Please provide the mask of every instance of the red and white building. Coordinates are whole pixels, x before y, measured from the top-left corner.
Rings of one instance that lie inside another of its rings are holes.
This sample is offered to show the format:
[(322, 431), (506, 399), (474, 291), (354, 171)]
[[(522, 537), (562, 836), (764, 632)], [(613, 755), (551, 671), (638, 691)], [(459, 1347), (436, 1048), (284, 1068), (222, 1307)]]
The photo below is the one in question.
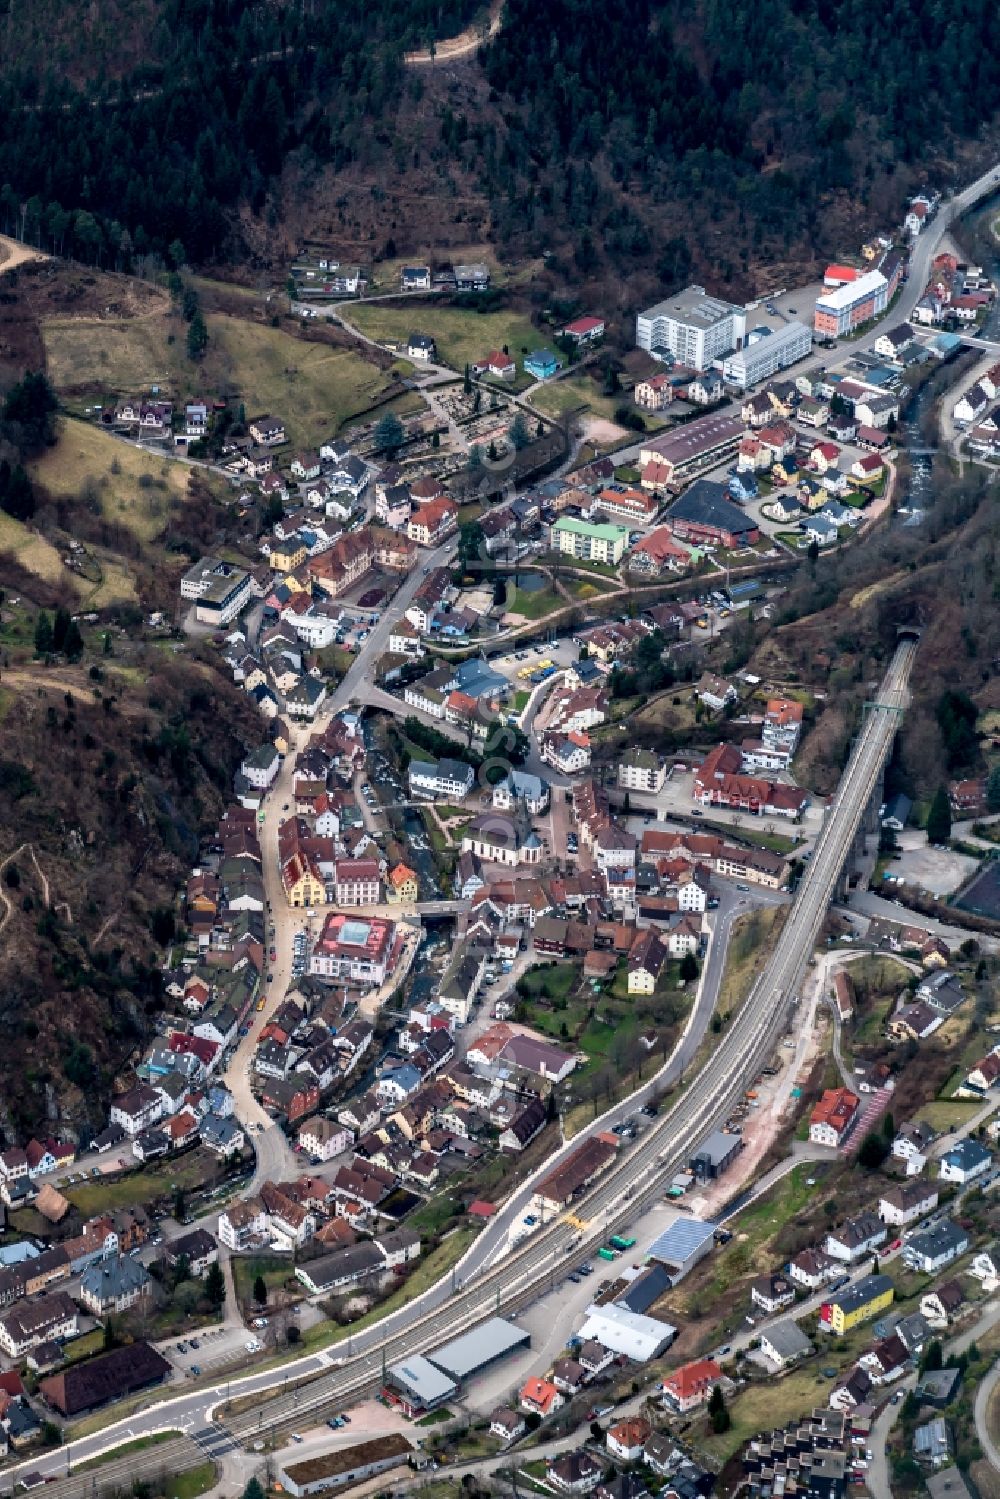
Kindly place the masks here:
[(874, 270), (867, 273), (822, 295), (816, 302), (814, 312), (814, 331), (824, 337), (839, 337), (879, 316), (886, 308), (889, 296), (889, 284), (880, 271)]
[(815, 1106), (810, 1117), (809, 1137), (812, 1142), (833, 1147), (840, 1146), (856, 1119), (860, 1105), (860, 1097), (842, 1087), (834, 1090), (825, 1090), (820, 1100)]
[(374, 985), (382, 985), (403, 942), (397, 936), (396, 923), (379, 918), (363, 919), (339, 912), (327, 916), (322, 932), (313, 949), (310, 961), (310, 972), (318, 976)]
[(336, 860), (334, 879), (336, 904), (340, 906), (371, 906), (379, 903), (381, 889), (381, 882), (379, 866), (377, 860), (366, 858)]
[(808, 794), (800, 788), (741, 773), (742, 756), (738, 746), (720, 743), (705, 759), (695, 774), (692, 792), (693, 799), (701, 804), (722, 806), (756, 815), (767, 815), (797, 819), (808, 802)]
[(697, 1408), (707, 1401), (713, 1389), (722, 1380), (722, 1369), (714, 1359), (703, 1359), (686, 1364), (666, 1377), (662, 1383), (661, 1388), (665, 1401), (677, 1412), (682, 1414)]
[(567, 338), (578, 345), (594, 342), (603, 337), (606, 327), (605, 320), (592, 316), (585, 316), (568, 323), (561, 331), (560, 336)]
[(632, 572), (656, 577), (664, 572), (681, 572), (690, 567), (692, 559), (690, 550), (675, 540), (669, 527), (661, 526), (652, 531), (632, 548), (627, 557), (627, 568)]
[(516, 361), (508, 355), (501, 351), (492, 351), (471, 367), (471, 372), (478, 376), (487, 376), (512, 382), (516, 377)]
[(410, 540), (429, 547), (435, 547), (457, 527), (458, 508), (453, 501), (444, 496), (419, 507), (415, 514), (411, 516), (407, 526), (407, 534)]

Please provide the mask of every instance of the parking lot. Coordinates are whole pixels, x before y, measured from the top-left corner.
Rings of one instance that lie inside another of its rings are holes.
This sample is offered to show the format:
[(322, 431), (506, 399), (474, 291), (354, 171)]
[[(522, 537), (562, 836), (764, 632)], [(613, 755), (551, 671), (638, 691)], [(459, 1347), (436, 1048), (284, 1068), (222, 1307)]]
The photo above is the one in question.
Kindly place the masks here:
[(956, 852), (944, 846), (930, 846), (924, 832), (914, 829), (897, 834), (900, 855), (889, 863), (887, 873), (894, 878), (882, 881), (889, 884), (900, 878), (921, 888), (938, 897), (948, 896), (968, 880), (978, 867), (978, 861), (973, 857)]
[(199, 1329), (189, 1337), (177, 1337), (157, 1343), (158, 1350), (180, 1374), (195, 1377), (201, 1373), (239, 1362), (244, 1363), (254, 1355), (263, 1353), (267, 1346), (260, 1332), (239, 1327), (223, 1326)]
[(491, 657), (489, 663), (492, 668), (508, 678), (515, 690), (530, 690), (534, 684), (531, 679), (532, 675), (547, 671), (550, 666), (560, 671), (579, 658), (579, 648), (571, 639), (563, 639), (555, 642), (527, 645), (505, 655)]

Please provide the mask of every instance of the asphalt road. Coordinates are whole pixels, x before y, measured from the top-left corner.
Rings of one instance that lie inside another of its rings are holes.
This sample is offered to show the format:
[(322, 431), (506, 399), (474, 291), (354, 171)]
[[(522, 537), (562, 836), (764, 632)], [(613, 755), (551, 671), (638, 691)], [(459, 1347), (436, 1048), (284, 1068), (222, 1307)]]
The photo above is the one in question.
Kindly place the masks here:
[[(511, 1310), (533, 1299), (537, 1286), (593, 1251), (596, 1242), (659, 1192), (663, 1181), (685, 1162), (701, 1135), (720, 1118), (759, 1069), (773, 1047), (815, 941), (816, 935), (906, 703), (906, 684), (916, 650), (915, 641), (902, 642), (880, 688), (879, 707), (866, 720), (772, 958), (734, 1022), (699, 1075), (698, 1080), (573, 1208), (582, 1231), (560, 1217), (490, 1269), (489, 1263), (514, 1217), (521, 1213), (532, 1189), (526, 1185), (478, 1239), (447, 1281), (354, 1339), (350, 1360), (327, 1351), (223, 1385), (165, 1400), (58, 1452), (18, 1466), (56, 1477), (70, 1466), (151, 1430), (178, 1429), (194, 1436), (200, 1450), (216, 1454), (266, 1428), (286, 1426), (307, 1413), (337, 1405), (376, 1384), (385, 1361), (432, 1346), (496, 1308)], [(375, 662), (428, 570), (446, 561), (456, 543), (454, 538), (430, 555), (424, 570), (411, 573), (370, 634), (365, 647), (329, 700), (329, 712), (369, 698)], [(678, 1077), (696, 1052), (721, 975), (729, 928), (739, 908), (721, 905), (696, 1005), (684, 1036), (668, 1065)], [(904, 321), (922, 292), (929, 264), (951, 220), (996, 185), (991, 170), (944, 208), (913, 250), (910, 278), (894, 315)], [(262, 1394), (281, 1385), (285, 1389), (252, 1412), (231, 1418), (226, 1427), (208, 1425), (213, 1411), (231, 1395)], [(668, 1081), (662, 1075), (596, 1122), (603, 1129), (636, 1109)], [(186, 1436), (156, 1448), (156, 1461), (176, 1471), (192, 1462)], [(243, 1093), (252, 1034), (237, 1054), (232, 1081)], [(276, 975), (268, 1010), (283, 991), (284, 941), (270, 970)], [(79, 1479), (61, 1482), (51, 1499), (81, 1491)], [(288, 1380), (320, 1375), (302, 1391), (287, 1391)], [(276, 873), (276, 815), (274, 860), (267, 860), (269, 893)], [(876, 329), (856, 347), (865, 347), (879, 335)], [(266, 1151), (267, 1131), (255, 1141)]]
[[(385, 1363), (433, 1347), (496, 1310), (512, 1312), (535, 1299), (540, 1283), (552, 1283), (655, 1198), (702, 1137), (732, 1106), (773, 1050), (792, 1004), (832, 894), (906, 703), (906, 685), (917, 648), (909, 638), (900, 643), (880, 690), (877, 709), (870, 710), (785, 924), (765, 970), (691, 1086), (685, 1087), (676, 1101), (573, 1206), (574, 1223), (561, 1215), (491, 1266), (487, 1261), (522, 1203), (526, 1187), (488, 1227), (448, 1278), (391, 1316), (351, 1337), (350, 1356), (338, 1355), (342, 1343), (325, 1352), (221, 1386), (164, 1401), (72, 1447), (71, 1460), (76, 1461), (151, 1430), (182, 1428), (225, 1449), (232, 1443), (252, 1442), (262, 1430), (284, 1429), (350, 1401), (379, 1383)], [(261, 1394), (282, 1384), (286, 1388), (250, 1411), (226, 1419), (221, 1408), (228, 1395)], [(593, 1125), (604, 1129), (631, 1111), (658, 1087), (656, 1079)], [(63, 1452), (36, 1460), (52, 1474), (62, 1472), (67, 1455)], [(724, 947), (719, 940), (717, 957), (710, 952), (702, 987), (706, 993)], [(300, 1390), (287, 1390), (287, 1382), (327, 1369)], [(720, 906), (720, 936), (729, 913)], [(224, 1425), (208, 1424), (218, 1409)], [(680, 1067), (680, 1050), (668, 1065)], [(694, 1011), (707, 1019), (701, 1002)], [(693, 1051), (694, 1025), (687, 1035)]]
[[(937, 215), (919, 237), (912, 249), (908, 276), (891, 311), (857, 339), (849, 342), (839, 341), (836, 351), (818, 349), (792, 367), (795, 376), (851, 357), (871, 348), (886, 328), (908, 320), (925, 290), (932, 261), (951, 225), (982, 198), (1000, 191), (1000, 164), (996, 164), (941, 207)], [(629, 463), (648, 443), (648, 438), (614, 451), (615, 463)], [(964, 342), (987, 351), (998, 346), (973, 335), (962, 335)], [(801, 306), (799, 311), (807, 322), (811, 320)]]

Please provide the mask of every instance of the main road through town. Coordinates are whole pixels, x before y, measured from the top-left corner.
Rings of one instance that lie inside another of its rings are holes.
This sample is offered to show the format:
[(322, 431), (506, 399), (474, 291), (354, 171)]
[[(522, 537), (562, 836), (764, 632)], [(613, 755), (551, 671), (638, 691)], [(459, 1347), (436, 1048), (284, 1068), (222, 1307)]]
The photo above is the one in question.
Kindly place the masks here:
[[(797, 1000), (797, 991), (820, 929), (908, 700), (907, 685), (917, 648), (916, 639), (904, 638), (898, 645), (875, 702), (869, 705), (849, 762), (770, 958), (744, 1003), (701, 1068), (689, 1074), (676, 1101), (571, 1208), (540, 1227), (519, 1246), (498, 1257), (509, 1226), (508, 1214), (488, 1225), (450, 1275), (395, 1314), (319, 1353), (207, 1390), (167, 1398), (64, 1450), (35, 1460), (29, 1466), (57, 1479), (73, 1463), (155, 1430), (182, 1430), (187, 1434), (156, 1448), (156, 1459), (168, 1467), (190, 1465), (192, 1441), (213, 1457), (333, 1410), (378, 1386), (386, 1365), (417, 1352), (429, 1350), (498, 1311), (514, 1313), (593, 1250), (597, 1242), (641, 1210), (688, 1159), (703, 1136), (723, 1118), (769, 1058)], [(605, 1127), (663, 1085), (655, 1081), (596, 1124)], [(50, 1499), (77, 1499), (81, 1479), (61, 1478)], [(227, 1414), (226, 1401), (245, 1395), (260, 1395), (257, 1407)], [(720, 940), (710, 961), (721, 962), (725, 946)], [(289, 1384), (304, 1378), (310, 1381), (290, 1390)]]

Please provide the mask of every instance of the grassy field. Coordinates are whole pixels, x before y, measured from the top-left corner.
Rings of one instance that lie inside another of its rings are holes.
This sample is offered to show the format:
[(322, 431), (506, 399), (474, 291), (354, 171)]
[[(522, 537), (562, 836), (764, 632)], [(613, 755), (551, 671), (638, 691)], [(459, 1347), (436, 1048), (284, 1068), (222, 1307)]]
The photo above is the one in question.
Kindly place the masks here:
[(81, 318), (48, 319), (42, 329), (50, 375), (58, 391), (79, 401), (145, 392), (157, 384), (178, 400), (198, 394), (242, 401), (249, 416), (267, 409), (282, 415), (292, 447), (313, 444), (337, 431), (346, 418), (364, 411), (388, 389), (392, 377), (351, 350), (305, 340), (283, 330), (223, 313), (208, 313), (209, 346), (202, 362), (195, 366), (185, 355), (185, 324), (159, 312), (152, 316), (120, 321)]
[(103, 1328), (98, 1327), (64, 1345), (64, 1354), (68, 1362), (75, 1362), (92, 1356), (104, 1350), (104, 1335)]
[(117, 1180), (96, 1179), (68, 1188), (64, 1195), (85, 1219), (118, 1208), (147, 1204), (177, 1188), (188, 1191), (202, 1185), (206, 1177), (206, 1153), (199, 1149), (172, 1161), (130, 1173)]
[[(557, 420), (582, 406), (592, 414), (613, 422), (617, 407), (632, 405), (628, 393), (618, 392), (610, 396), (602, 395), (599, 383), (582, 372), (544, 384), (530, 394), (530, 403), (544, 415)], [(668, 424), (658, 413), (643, 412), (647, 432), (660, 431)]]
[(616, 589), (616, 583), (596, 578), (592, 580), (577, 577), (565, 580), (564, 586), (573, 599), (581, 602), (585, 602), (596, 597), (604, 596)]
[(116, 320), (91, 317), (48, 318), (43, 321), (41, 330), (46, 353), (47, 373), (59, 391), (73, 394), (147, 393), (153, 385), (173, 388), (186, 367), (190, 378), (197, 372), (184, 357), (183, 325), (168, 318), (165, 301), (162, 308), (136, 318)]
[(185, 498), (190, 469), (159, 454), (140, 450), (85, 422), (67, 421), (62, 424), (58, 443), (31, 466), (31, 475), (56, 496), (79, 496), (86, 486), (90, 493), (86, 503), (98, 503), (105, 519), (122, 524), (141, 540), (149, 541), (163, 530), (173, 505)]
[(286, 1257), (262, 1255), (248, 1258), (234, 1257), (232, 1262), (235, 1290), (238, 1298), (244, 1301), (252, 1300), (255, 1280), (261, 1275), (268, 1291), (284, 1287), (286, 1282), (295, 1275), (292, 1261)]
[(216, 1469), (213, 1461), (207, 1461), (191, 1469), (168, 1478), (163, 1499), (197, 1499), (216, 1486)]
[(757, 908), (752, 914), (737, 919), (733, 926), (729, 950), (716, 1008), (724, 1016), (746, 997), (756, 975), (773, 947), (786, 914), (785, 908)]
[(817, 1362), (796, 1370), (783, 1377), (752, 1384), (743, 1389), (729, 1405), (732, 1422), (730, 1430), (720, 1436), (713, 1433), (705, 1416), (700, 1417), (691, 1435), (696, 1449), (721, 1464), (740, 1448), (747, 1439), (758, 1432), (783, 1426), (810, 1411), (813, 1406), (826, 1406), (832, 1381), (822, 1376)]
[(264, 410), (281, 413), (292, 447), (313, 444), (337, 431), (346, 418), (365, 410), (386, 391), (391, 377), (350, 350), (300, 340), (280, 330), (217, 313), (208, 318), (210, 342), (230, 367), (231, 375), (249, 415)]
[(58, 551), (52, 544), (36, 534), (27, 526), (0, 511), (0, 552), (11, 552), (27, 570), (48, 581), (57, 581), (62, 578), (73, 578), (63, 567)]
[(919, 1117), (926, 1122), (937, 1132), (941, 1133), (955, 1127), (960, 1127), (977, 1112), (981, 1105), (978, 1100), (943, 1099), (922, 1105), (919, 1111)]
[(459, 371), (491, 351), (507, 347), (520, 368), (523, 350), (534, 351), (551, 342), (522, 315), (507, 311), (480, 313), (459, 307), (442, 305), (430, 298), (408, 306), (398, 307), (383, 303), (360, 304), (347, 309), (347, 319), (367, 336), (383, 343), (402, 342), (415, 330), (435, 337), (439, 359)]

